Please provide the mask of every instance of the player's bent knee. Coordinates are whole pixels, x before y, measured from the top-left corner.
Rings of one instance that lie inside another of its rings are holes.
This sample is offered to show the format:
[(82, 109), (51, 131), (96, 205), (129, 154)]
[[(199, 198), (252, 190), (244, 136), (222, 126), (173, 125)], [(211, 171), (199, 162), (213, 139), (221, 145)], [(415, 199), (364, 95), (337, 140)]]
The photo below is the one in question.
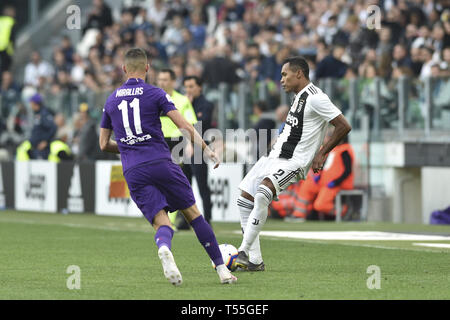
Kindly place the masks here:
[(261, 185), (263, 185), (267, 187), (271, 190), (273, 196), (274, 195), (276, 194), (276, 190), (274, 185), (273, 184), (271, 179), (267, 177), (266, 178), (265, 177), (261, 183)]
[(165, 210), (162, 210), (158, 212), (153, 219), (152, 224), (152, 225), (156, 231), (157, 230), (162, 226), (165, 225), (170, 226), (171, 224), (167, 214)]
[(265, 185), (261, 184), (258, 188), (256, 193), (255, 196), (255, 205), (260, 206), (267, 206), (267, 208), (272, 201), (273, 197), (273, 193), (271, 189)]
[(241, 196), (246, 199), (252, 202), (254, 202), (254, 197), (248, 193), (244, 191), (241, 191)]
[(201, 214), (196, 205), (194, 203), (194, 205), (188, 208), (181, 210), (181, 211), (183, 215), (186, 219), (188, 223), (189, 223), (201, 215)]

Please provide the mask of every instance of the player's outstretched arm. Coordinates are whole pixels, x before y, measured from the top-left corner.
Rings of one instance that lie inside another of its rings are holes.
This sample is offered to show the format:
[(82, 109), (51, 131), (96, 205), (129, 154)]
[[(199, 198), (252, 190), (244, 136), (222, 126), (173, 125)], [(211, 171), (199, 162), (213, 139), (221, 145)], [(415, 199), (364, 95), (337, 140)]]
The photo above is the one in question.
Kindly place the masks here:
[(183, 134), (189, 138), (191, 142), (201, 147), (204, 152), (206, 153), (207, 157), (214, 161), (215, 164), (214, 169), (218, 167), (220, 163), (219, 157), (209, 148), (200, 135), (195, 129), (192, 124), (189, 123), (181, 114), (178, 110), (172, 110), (167, 113), (167, 115), (177, 126)]
[(327, 155), (352, 129), (350, 125), (344, 116), (341, 114), (329, 122), (335, 127), (334, 132), (327, 143), (323, 145), (323, 147), (318, 151), (313, 160), (312, 165), (313, 172), (316, 173), (322, 170)]
[(100, 128), (99, 142), (100, 148), (102, 151), (107, 152), (120, 154), (118, 147), (117, 142), (112, 140), (111, 138), (112, 130), (103, 128)]

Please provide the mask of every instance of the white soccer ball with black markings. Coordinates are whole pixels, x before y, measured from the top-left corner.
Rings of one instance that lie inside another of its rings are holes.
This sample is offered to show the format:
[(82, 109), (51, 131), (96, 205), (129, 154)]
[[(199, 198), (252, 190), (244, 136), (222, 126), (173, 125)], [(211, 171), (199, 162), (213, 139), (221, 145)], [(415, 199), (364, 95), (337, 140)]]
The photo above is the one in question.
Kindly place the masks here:
[[(235, 271), (237, 268), (236, 263), (236, 259), (238, 255), (238, 250), (233, 245), (229, 244), (221, 244), (220, 243), (219, 248), (221, 252), (224, 263), (230, 271)], [(214, 263), (214, 262), (211, 261), (214, 268), (216, 267)]]

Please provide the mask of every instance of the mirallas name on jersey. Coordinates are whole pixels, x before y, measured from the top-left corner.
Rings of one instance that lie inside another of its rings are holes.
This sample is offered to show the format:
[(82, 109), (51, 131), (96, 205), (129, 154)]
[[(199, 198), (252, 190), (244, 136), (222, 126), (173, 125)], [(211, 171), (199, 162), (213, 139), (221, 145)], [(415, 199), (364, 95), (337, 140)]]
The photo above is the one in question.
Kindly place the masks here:
[(116, 97), (130, 96), (141, 95), (143, 94), (143, 87), (134, 87), (136, 88), (132, 88), (118, 89), (116, 92)]

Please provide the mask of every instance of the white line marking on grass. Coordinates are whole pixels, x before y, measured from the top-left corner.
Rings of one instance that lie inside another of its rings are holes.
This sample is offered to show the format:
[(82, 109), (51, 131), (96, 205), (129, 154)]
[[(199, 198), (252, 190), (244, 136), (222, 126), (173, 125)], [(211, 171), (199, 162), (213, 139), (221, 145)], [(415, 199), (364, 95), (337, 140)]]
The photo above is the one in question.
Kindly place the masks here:
[(307, 243), (313, 244), (330, 245), (330, 244), (334, 245), (338, 245), (356, 247), (362, 247), (380, 249), (394, 250), (411, 251), (429, 252), (434, 253), (442, 253), (442, 251), (436, 251), (436, 248), (412, 247), (403, 247), (385, 246), (372, 244), (368, 244), (355, 242), (351, 243), (347, 242), (331, 242), (327, 240), (314, 240), (294, 238), (286, 238), (266, 236), (265, 239), (270, 239), (270, 241), (291, 241)]
[(326, 240), (344, 240), (367, 241), (441, 241), (439, 240), (450, 241), (450, 236), (427, 235), (421, 234), (391, 233), (393, 232), (365, 231), (326, 231), (322, 232), (294, 231), (261, 231), (260, 235), (266, 236), (301, 239)]
[(64, 223), (58, 222), (53, 222), (33, 220), (27, 219), (28, 220), (23, 219), (19, 220), (11, 219), (2, 219), (0, 222), (12, 223), (27, 224), (36, 225), (59, 226), (75, 228), (81, 228), (98, 230), (126, 232), (130, 231), (135, 232), (151, 232), (152, 230), (150, 227), (148, 230), (142, 229), (133, 229), (121, 228), (119, 224), (117, 224), (117, 227), (110, 226), (106, 226), (81, 224), (70, 223), (62, 222)]
[(413, 243), (414, 246), (422, 246), (429, 247), (442, 248), (446, 248), (450, 249), (450, 244), (436, 243)]

